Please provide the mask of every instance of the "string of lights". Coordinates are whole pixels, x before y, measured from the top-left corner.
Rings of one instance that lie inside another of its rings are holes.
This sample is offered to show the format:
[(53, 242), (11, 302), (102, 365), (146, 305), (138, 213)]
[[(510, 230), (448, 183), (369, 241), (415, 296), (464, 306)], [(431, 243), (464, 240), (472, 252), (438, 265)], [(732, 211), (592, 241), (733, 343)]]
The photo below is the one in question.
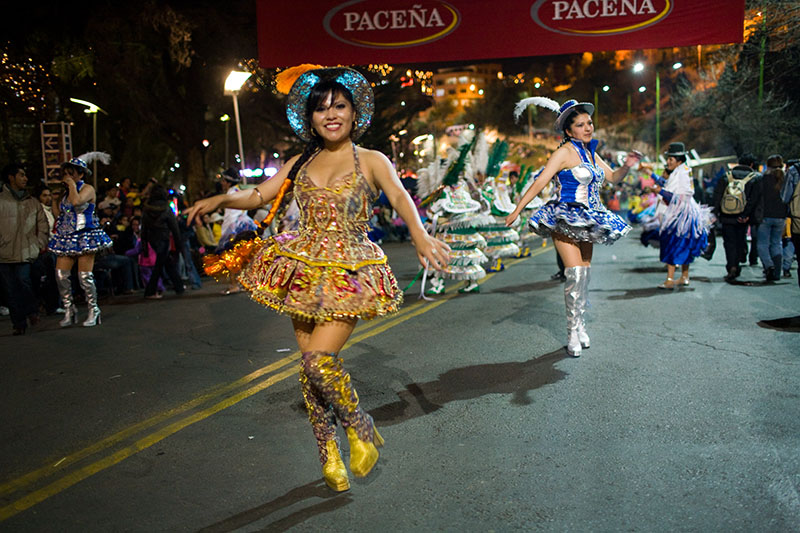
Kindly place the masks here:
[(8, 107), (12, 105), (12, 99), (16, 100), (26, 111), (37, 114), (41, 114), (45, 111), (47, 104), (47, 93), (51, 86), (50, 75), (42, 65), (38, 64), (31, 58), (18, 59), (12, 57), (6, 48), (0, 57), (0, 76), (6, 97), (2, 99), (3, 106)]

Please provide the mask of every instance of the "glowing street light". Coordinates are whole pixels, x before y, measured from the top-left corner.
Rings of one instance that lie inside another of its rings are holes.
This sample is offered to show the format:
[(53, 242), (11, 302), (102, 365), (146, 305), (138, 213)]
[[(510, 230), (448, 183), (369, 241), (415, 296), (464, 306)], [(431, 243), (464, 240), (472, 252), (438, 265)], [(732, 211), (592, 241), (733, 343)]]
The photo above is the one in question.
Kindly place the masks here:
[[(655, 146), (657, 155), (660, 154), (660, 74), (657, 64), (654, 68), (655, 72), (655, 100), (656, 122), (656, 130), (655, 134), (656, 139)], [(633, 68), (633, 72), (640, 72), (645, 69), (643, 63), (636, 63)], [(672, 70), (678, 70), (683, 66), (681, 62), (678, 61), (672, 64)], [(638, 87), (640, 94), (646, 90), (645, 86)]]
[(218, 119), (225, 124), (225, 161), (224, 165), (226, 169), (228, 168), (229, 156), (229, 127), (230, 117), (228, 114), (224, 114)]
[(231, 71), (225, 82), (224, 89), (224, 94), (233, 96), (235, 120), (237, 131), (239, 152), (241, 169), (244, 170), (245, 166), (239, 112), (237, 95), (243, 85), (251, 75), (249, 72)]
[[(92, 115), (93, 133), (93, 151), (97, 151), (97, 112), (99, 111), (107, 115), (108, 113), (95, 104), (81, 99), (74, 98), (70, 98), (71, 102), (86, 106), (87, 109), (84, 109), (84, 113)], [(93, 183), (95, 190), (97, 187), (97, 163), (95, 159), (93, 163)]]

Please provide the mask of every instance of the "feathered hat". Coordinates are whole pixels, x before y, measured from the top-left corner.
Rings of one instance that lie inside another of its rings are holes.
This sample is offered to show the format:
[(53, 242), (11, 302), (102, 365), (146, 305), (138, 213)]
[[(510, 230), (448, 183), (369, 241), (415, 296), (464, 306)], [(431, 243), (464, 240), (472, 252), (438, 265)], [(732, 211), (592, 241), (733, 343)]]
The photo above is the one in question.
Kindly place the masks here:
[(571, 112), (579, 107), (590, 115), (594, 113), (594, 105), (587, 102), (579, 102), (573, 99), (568, 100), (563, 104), (559, 104), (555, 100), (545, 97), (531, 97), (521, 100), (516, 104), (514, 112), (515, 120), (518, 120), (523, 111), (530, 105), (536, 105), (550, 110), (558, 114), (554, 124), (555, 131), (559, 133), (564, 133), (564, 123)]
[(276, 77), (276, 88), (282, 92), (289, 86), (286, 108), (287, 117), (292, 128), (303, 141), (309, 142), (312, 138), (312, 129), (306, 117), (307, 103), (311, 90), (319, 83), (325, 81), (336, 81), (348, 89), (352, 95), (356, 116), (352, 137), (354, 141), (361, 136), (369, 126), (374, 112), (374, 97), (372, 89), (369, 83), (362, 74), (355, 70), (344, 67), (337, 67), (325, 68), (314, 65), (305, 64), (282, 71)]
[(68, 166), (78, 169), (87, 175), (92, 175), (92, 172), (88, 165), (96, 161), (99, 161), (105, 165), (110, 164), (111, 157), (108, 153), (96, 151), (98, 152), (89, 152), (73, 158), (69, 161), (65, 161), (61, 166), (62, 170)]

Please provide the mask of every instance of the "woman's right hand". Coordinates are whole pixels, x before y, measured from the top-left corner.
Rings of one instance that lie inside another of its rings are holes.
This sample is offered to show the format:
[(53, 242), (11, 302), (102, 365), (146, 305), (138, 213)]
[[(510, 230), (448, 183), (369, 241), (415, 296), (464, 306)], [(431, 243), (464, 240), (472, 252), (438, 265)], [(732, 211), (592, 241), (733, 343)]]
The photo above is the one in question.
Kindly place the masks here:
[(507, 227), (511, 227), (517, 219), (519, 215), (517, 211), (516, 210), (510, 214), (506, 216), (505, 221), (505, 226)]
[(187, 213), (187, 226), (191, 226), (197, 218), (201, 217), (204, 214), (216, 211), (221, 205), (226, 195), (218, 195), (199, 200), (188, 209)]

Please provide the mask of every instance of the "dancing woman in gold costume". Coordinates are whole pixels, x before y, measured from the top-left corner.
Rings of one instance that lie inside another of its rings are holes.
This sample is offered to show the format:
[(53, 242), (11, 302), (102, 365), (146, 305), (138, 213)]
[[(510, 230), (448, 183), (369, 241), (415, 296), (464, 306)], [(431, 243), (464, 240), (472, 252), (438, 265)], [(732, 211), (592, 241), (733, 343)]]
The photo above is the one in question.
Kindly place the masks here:
[(448, 263), (449, 247), (426, 233), (414, 205), (387, 157), (379, 152), (357, 147), (353, 142), (369, 127), (374, 107), (371, 85), (359, 72), (348, 68), (317, 68), (303, 72), (291, 86), (287, 100), (287, 115), (293, 129), (307, 145), (303, 153), (290, 159), (275, 176), (254, 189), (200, 200), (189, 210), (189, 220), (222, 207), (249, 210), (273, 201), (273, 214), (291, 187), (300, 211), (300, 229), (271, 237), (238, 278), (256, 301), (291, 317), (301, 355), (300, 384), (317, 443), (325, 481), (334, 491), (348, 490), (350, 481), (340, 454), (336, 426), (337, 421), (345, 428), (350, 448), (350, 469), (357, 478), (368, 474), (379, 458), (377, 447), (384, 443), (370, 416), (359, 405), (359, 399), (338, 354), (353, 331), (358, 319), (381, 316), (396, 312), (403, 298), (381, 248), (366, 238), (372, 204), (381, 189), (408, 226), (421, 263), (440, 269)]

